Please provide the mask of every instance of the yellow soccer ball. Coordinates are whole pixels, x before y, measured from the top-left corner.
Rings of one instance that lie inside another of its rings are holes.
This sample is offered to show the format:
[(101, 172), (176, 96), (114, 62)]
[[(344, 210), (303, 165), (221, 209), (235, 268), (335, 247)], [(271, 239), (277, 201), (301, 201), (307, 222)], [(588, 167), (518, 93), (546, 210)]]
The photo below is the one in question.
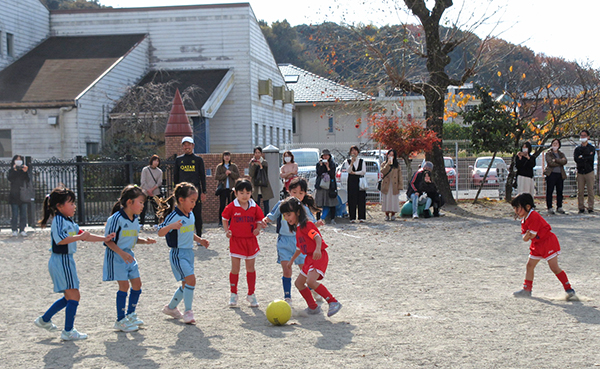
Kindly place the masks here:
[(274, 325), (283, 325), (290, 319), (292, 314), (292, 310), (290, 306), (286, 301), (282, 300), (277, 300), (270, 302), (266, 309), (266, 316), (269, 321)]

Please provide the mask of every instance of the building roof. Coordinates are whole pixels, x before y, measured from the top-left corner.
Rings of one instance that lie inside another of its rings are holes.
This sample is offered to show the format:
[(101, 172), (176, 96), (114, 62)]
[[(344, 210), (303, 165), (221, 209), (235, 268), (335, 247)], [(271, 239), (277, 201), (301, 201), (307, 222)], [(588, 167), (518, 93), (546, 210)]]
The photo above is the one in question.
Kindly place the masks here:
[(294, 103), (303, 103), (351, 101), (361, 101), (374, 99), (371, 96), (312, 73), (290, 64), (279, 64), (279, 68), (286, 82), (288, 89), (294, 90)]
[(54, 107), (74, 104), (77, 97), (116, 62), (146, 37), (143, 33), (125, 35), (66, 37), (50, 37), (19, 59), (0, 72), (0, 108), (23, 107)]
[(198, 86), (200, 91), (192, 96), (192, 101), (185, 100), (184, 105), (185, 109), (198, 111), (202, 108), (226, 75), (229, 69), (203, 69), (201, 70), (165, 70), (153, 71), (147, 74), (137, 85), (142, 86), (150, 82), (161, 83), (165, 83), (171, 81), (176, 81), (171, 85), (173, 96), (176, 90), (183, 91), (191, 86)]

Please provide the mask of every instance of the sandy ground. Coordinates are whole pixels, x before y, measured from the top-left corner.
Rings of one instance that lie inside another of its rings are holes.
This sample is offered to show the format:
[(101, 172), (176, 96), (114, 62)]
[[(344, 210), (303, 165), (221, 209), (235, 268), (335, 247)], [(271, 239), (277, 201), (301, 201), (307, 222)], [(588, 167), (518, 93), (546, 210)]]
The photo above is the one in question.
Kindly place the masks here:
[[(559, 258), (581, 300), (567, 303), (560, 284), (543, 262), (537, 266), (533, 299), (514, 299), (511, 293), (521, 288), (529, 246), (520, 240), (520, 227), (507, 204), (494, 202), (447, 208), (445, 218), (384, 222), (376, 207), (371, 208), (369, 223), (353, 225), (341, 220), (337, 226), (323, 226), (323, 235), (330, 248), (330, 265), (324, 283), (345, 306), (335, 317), (303, 316), (298, 312), (306, 306), (294, 289), (294, 317), (283, 327), (270, 326), (264, 314), (268, 302), (282, 297), (280, 268), (276, 263), (274, 226), (259, 237), (262, 252), (257, 261), (259, 308), (253, 309), (244, 303), (237, 309), (227, 307), (229, 260), (225, 235), (213, 225), (205, 231), (212, 247), (196, 250), (197, 285), (194, 306), (197, 325), (185, 325), (159, 312), (177, 287), (168, 264), (168, 248), (162, 238), (156, 245), (138, 245), (136, 251), (144, 284), (138, 312), (147, 325), (137, 333), (114, 332), (116, 282), (102, 282), (103, 245), (80, 242), (76, 256), (83, 296), (74, 326), (90, 335), (87, 341), (61, 342), (58, 333), (49, 333), (34, 326), (32, 321), (56, 300), (47, 270), (49, 231), (36, 230), (27, 238), (11, 239), (5, 229), (0, 235), (0, 294), (0, 366), (7, 368), (178, 368), (182, 367), (217, 368), (241, 367), (402, 368), (425, 367), (476, 368), (585, 367), (600, 366), (600, 275), (597, 261), (600, 235), (599, 215), (577, 215), (574, 200), (568, 200), (565, 207), (571, 214), (547, 217), (558, 236), (564, 253)], [(53, 319), (62, 329), (65, 312), (61, 312)], [(245, 293), (245, 278), (240, 279), (240, 292)]]

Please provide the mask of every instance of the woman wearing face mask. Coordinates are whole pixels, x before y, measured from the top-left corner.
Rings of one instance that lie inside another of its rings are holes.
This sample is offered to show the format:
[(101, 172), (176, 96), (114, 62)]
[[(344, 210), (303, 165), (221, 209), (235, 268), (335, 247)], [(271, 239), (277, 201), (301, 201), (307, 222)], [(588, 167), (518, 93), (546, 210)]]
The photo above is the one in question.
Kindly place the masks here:
[(530, 142), (525, 142), (522, 146), (522, 150), (517, 153), (516, 165), (517, 171), (517, 194), (528, 193), (535, 197), (535, 186), (533, 178), (534, 176), (534, 168), (536, 164), (535, 158), (532, 154), (532, 147)]
[(20, 189), (24, 183), (30, 180), (28, 171), (28, 167), (25, 163), (23, 157), (19, 155), (15, 155), (12, 159), (10, 168), (7, 175), (10, 185), (10, 193), (9, 202), (11, 206), (12, 214), (11, 222), (12, 236), (15, 237), (19, 235), (24, 237), (28, 235), (25, 231), (25, 227), (27, 222), (27, 203), (21, 201), (20, 194)]
[(396, 213), (400, 213), (399, 198), (400, 190), (403, 190), (403, 183), (402, 174), (395, 150), (391, 149), (387, 152), (387, 160), (382, 165), (381, 172), (383, 177), (381, 182), (382, 206), (382, 211), (385, 212), (385, 221), (394, 221)]
[(283, 154), (283, 164), (280, 169), (280, 176), (284, 182), (284, 186), (287, 193), (289, 190), (289, 185), (292, 180), (297, 177), (298, 171), (298, 164), (294, 160), (294, 156), (292, 152), (287, 149)]
[(546, 200), (548, 212), (548, 215), (555, 214), (552, 205), (552, 199), (554, 190), (556, 187), (557, 205), (556, 212), (562, 214), (566, 212), (562, 209), (563, 193), (563, 182), (567, 177), (564, 166), (567, 162), (567, 159), (564, 153), (560, 151), (561, 143), (559, 139), (554, 139), (551, 144), (551, 148), (545, 154), (545, 159), (546, 167), (544, 171), (546, 182)]

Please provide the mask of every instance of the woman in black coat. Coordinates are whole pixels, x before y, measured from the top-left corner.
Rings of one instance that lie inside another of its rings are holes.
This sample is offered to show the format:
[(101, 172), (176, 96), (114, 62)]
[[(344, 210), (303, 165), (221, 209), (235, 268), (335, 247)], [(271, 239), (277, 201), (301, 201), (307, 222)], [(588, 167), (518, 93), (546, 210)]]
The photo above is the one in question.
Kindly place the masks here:
[(20, 189), (25, 182), (29, 181), (28, 167), (25, 163), (23, 157), (19, 155), (15, 155), (12, 159), (10, 168), (7, 175), (10, 185), (10, 191), (9, 202), (11, 206), (12, 214), (11, 222), (12, 236), (15, 237), (19, 235), (26, 237), (25, 227), (27, 222), (27, 203), (21, 201), (20, 194)]

